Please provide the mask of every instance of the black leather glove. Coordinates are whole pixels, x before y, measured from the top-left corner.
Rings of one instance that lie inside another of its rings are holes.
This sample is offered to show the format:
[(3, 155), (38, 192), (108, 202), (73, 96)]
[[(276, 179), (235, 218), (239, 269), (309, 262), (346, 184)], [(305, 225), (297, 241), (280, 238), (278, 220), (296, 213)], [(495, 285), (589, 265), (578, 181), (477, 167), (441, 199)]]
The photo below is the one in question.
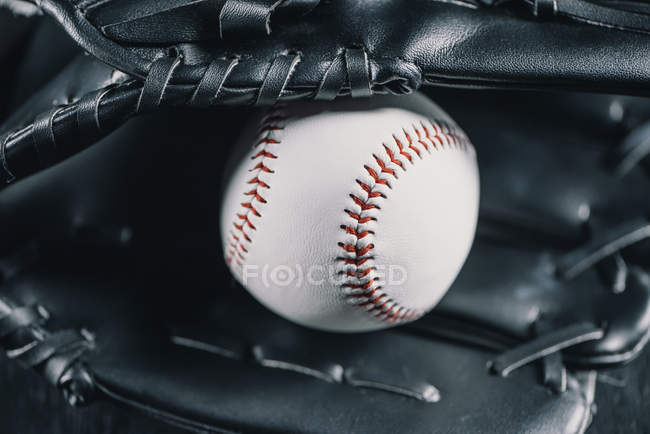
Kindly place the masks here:
[[(642, 121), (650, 116), (648, 104), (618, 101), (625, 122), (612, 120), (616, 100), (563, 98), (533, 94), (537, 104), (524, 109), (500, 94), (498, 100), (452, 93), (439, 101), (473, 137), (482, 170), (482, 207), (478, 240), (457, 282), (435, 311), (407, 327), (360, 335), (338, 335), (302, 329), (266, 311), (232, 281), (222, 260), (217, 226), (219, 182), (229, 143), (234, 141), (249, 112), (245, 110), (170, 111), (142, 117), (116, 130), (91, 148), (57, 166), (9, 186), (0, 195), (2, 274), (0, 328), (1, 342), (10, 357), (40, 372), (76, 405), (100, 398), (120, 402), (176, 425), (199, 431), (361, 431), (465, 432), (478, 430), (508, 432), (584, 432), (593, 416), (593, 396), (599, 369), (631, 361), (647, 343), (650, 294), (647, 268), (647, 174), (644, 170), (645, 130)], [(52, 101), (73, 100), (89, 90), (126, 79), (88, 57), (77, 59), (7, 122), (6, 131), (51, 108)], [(500, 100), (501, 110), (489, 109)]]
[[(20, 177), (49, 166), (93, 142), (135, 114), (169, 105), (209, 106), (216, 105), (270, 105), (279, 100), (332, 99), (339, 95), (361, 97), (384, 93), (409, 93), (423, 85), (505, 88), (574, 89), (647, 94), (649, 32), (646, 7), (642, 3), (580, 0), (457, 1), (401, 0), (379, 2), (351, 0), (324, 1), (312, 0), (215, 0), (160, 2), (156, 0), (84, 1), (62, 0), (33, 0), (42, 11), (60, 23), (70, 35), (90, 55), (128, 75), (124, 79), (105, 82), (104, 87), (67, 103), (32, 120), (38, 127), (2, 137), (0, 153), (7, 166), (0, 173), (0, 181)], [(39, 150), (36, 156), (31, 148), (34, 140)]]

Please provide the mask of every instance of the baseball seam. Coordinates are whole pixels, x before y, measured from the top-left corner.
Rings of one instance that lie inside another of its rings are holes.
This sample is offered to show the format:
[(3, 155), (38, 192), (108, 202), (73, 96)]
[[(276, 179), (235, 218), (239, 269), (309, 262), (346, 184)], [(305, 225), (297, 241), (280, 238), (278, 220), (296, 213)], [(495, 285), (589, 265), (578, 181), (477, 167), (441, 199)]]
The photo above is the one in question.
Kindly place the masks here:
[(473, 148), (467, 136), (459, 129), (443, 121), (428, 120), (431, 132), (422, 120), (419, 126), (412, 125), (413, 137), (406, 128), (402, 129), (407, 143), (404, 143), (394, 135), (390, 145), (383, 143), (384, 159), (378, 154), (371, 154), (377, 166), (364, 165), (365, 170), (372, 180), (370, 184), (356, 178), (356, 182), (365, 193), (365, 198), (350, 192), (351, 207), (343, 210), (350, 221), (346, 224), (341, 224), (340, 228), (353, 237), (353, 243), (337, 243), (344, 253), (335, 260), (345, 263), (345, 270), (340, 272), (346, 278), (340, 287), (350, 303), (361, 307), (378, 319), (392, 324), (415, 320), (423, 314), (421, 310), (408, 308), (400, 304), (383, 291), (373, 257), (375, 232), (369, 226), (376, 222), (380, 207), (376, 202), (386, 200), (389, 196), (382, 192), (385, 188), (392, 189), (391, 182), (398, 180), (397, 171), (406, 172), (409, 162), (413, 167), (418, 158), (422, 160), (424, 152), (458, 150), (466, 152)]
[(266, 163), (271, 159), (278, 159), (277, 155), (269, 151), (269, 145), (275, 145), (281, 142), (277, 134), (283, 130), (286, 117), (281, 111), (282, 106), (277, 106), (274, 110), (265, 116), (260, 123), (260, 129), (258, 133), (258, 139), (253, 148), (259, 150), (249, 159), (253, 160), (253, 164), (249, 171), (252, 177), (247, 182), (253, 189), (243, 192), (244, 202), (240, 203), (240, 211), (236, 212), (229, 232), (230, 238), (226, 243), (226, 264), (231, 265), (235, 264), (241, 268), (252, 243), (252, 231), (256, 230), (255, 226), (250, 220), (251, 216), (262, 217), (256, 206), (260, 203), (268, 203), (262, 192), (271, 188), (270, 184), (259, 178), (264, 173), (273, 174), (274, 172)]

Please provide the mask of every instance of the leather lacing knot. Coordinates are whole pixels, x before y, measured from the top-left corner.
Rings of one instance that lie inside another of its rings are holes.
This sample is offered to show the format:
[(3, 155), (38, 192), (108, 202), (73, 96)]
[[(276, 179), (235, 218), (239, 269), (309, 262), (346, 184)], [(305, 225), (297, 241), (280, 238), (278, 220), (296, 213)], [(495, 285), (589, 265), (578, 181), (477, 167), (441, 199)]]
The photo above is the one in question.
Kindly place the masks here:
[[(138, 98), (135, 110), (136, 114), (146, 111), (150, 111), (165, 105), (183, 103), (176, 98), (168, 101), (165, 100), (166, 93), (173, 81), (175, 72), (183, 63), (182, 55), (175, 57), (162, 57), (153, 62)], [(226, 59), (214, 59), (205, 68), (190, 97), (186, 102), (189, 106), (205, 107), (214, 105), (219, 102), (224, 87), (228, 78), (239, 62), (238, 58), (228, 58)], [(292, 74), (296, 66), (301, 60), (300, 54), (287, 52), (276, 56), (266, 72), (255, 100), (255, 105), (272, 105), (280, 100)]]
[(0, 344), (4, 348), (9, 359), (15, 359), (26, 367), (35, 369), (51, 383), (63, 391), (65, 397), (72, 406), (79, 406), (85, 404), (90, 400), (94, 392), (94, 381), (81, 362), (83, 354), (94, 347), (93, 337), (87, 330), (66, 330), (54, 332), (50, 332), (41, 327), (49, 317), (48, 312), (41, 306), (23, 306), (15, 307), (5, 299), (0, 301), (0, 311), (4, 311), (0, 319)]
[[(51, 166), (80, 150), (83, 146), (76, 144), (71, 144), (69, 139), (62, 147), (55, 130), (55, 119), (71, 112), (77, 114), (73, 118), (76, 122), (76, 132), (78, 137), (86, 141), (93, 141), (102, 136), (103, 129), (99, 119), (99, 107), (104, 97), (112, 90), (114, 86), (108, 86), (102, 89), (86, 94), (73, 105), (65, 106), (57, 106), (36, 116), (32, 124), (19, 131), (3, 136), (0, 140), (0, 162), (2, 166), (2, 173), (0, 179), (5, 183), (10, 183), (17, 178), (25, 176), (38, 169), (43, 169)], [(34, 155), (26, 167), (12, 165), (12, 161), (18, 160), (25, 164), (25, 155)]]
[(368, 97), (372, 95), (370, 80), (370, 67), (367, 52), (362, 48), (348, 48), (333, 60), (322, 78), (314, 99), (319, 100), (332, 100), (337, 97), (346, 86), (349, 91), (349, 95), (353, 97)]
[(533, 324), (533, 333), (537, 336), (531, 340), (506, 351), (487, 364), (492, 373), (505, 377), (517, 369), (538, 360), (542, 361), (543, 377), (543, 384), (557, 393), (567, 391), (567, 378), (566, 369), (563, 363), (561, 351), (585, 342), (601, 339), (606, 335), (604, 329), (591, 323), (579, 323), (545, 333), (542, 327), (543, 321), (538, 321)]
[[(614, 261), (614, 268), (617, 273), (627, 273), (627, 268), (619, 253), (626, 248), (650, 238), (650, 223), (645, 217), (622, 222), (616, 226), (610, 227), (605, 230), (600, 230), (586, 243), (566, 253), (556, 261), (556, 273), (561, 279), (569, 280), (574, 278), (588, 269), (607, 260)], [(617, 292), (621, 292), (624, 288), (618, 288)]]

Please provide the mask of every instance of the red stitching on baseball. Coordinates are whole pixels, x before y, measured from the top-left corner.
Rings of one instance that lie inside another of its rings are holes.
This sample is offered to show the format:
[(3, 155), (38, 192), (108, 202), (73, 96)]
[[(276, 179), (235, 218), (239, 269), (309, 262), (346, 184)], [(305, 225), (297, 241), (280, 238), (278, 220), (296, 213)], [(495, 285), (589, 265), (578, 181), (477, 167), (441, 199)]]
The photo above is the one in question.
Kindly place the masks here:
[[(250, 219), (251, 215), (257, 217), (262, 216), (254, 204), (256, 202), (264, 204), (268, 202), (261, 194), (261, 189), (271, 189), (270, 185), (258, 178), (262, 172), (271, 174), (275, 172), (264, 163), (279, 157), (267, 149), (268, 145), (281, 143), (276, 138), (270, 137), (273, 133), (284, 129), (283, 123), (287, 118), (276, 111), (282, 107), (277, 107), (275, 111), (263, 118), (259, 131), (260, 137), (253, 147), (261, 149), (250, 158), (256, 161), (255, 165), (248, 172), (254, 172), (253, 177), (246, 182), (256, 187), (243, 193), (247, 201), (240, 203), (241, 211), (235, 213), (233, 224), (234, 230), (230, 230), (231, 241), (227, 243), (226, 263), (230, 265), (234, 262), (241, 267), (252, 241), (249, 235), (245, 232), (245, 228), (255, 231), (257, 229)], [(249, 247), (244, 246), (247, 242)]]
[(374, 248), (374, 244), (369, 244), (369, 245), (365, 247), (360, 249), (355, 245), (342, 243), (338, 243), (338, 245), (346, 251), (348, 252), (355, 253), (355, 255), (359, 257), (363, 256), (368, 253), (368, 252)]
[(357, 239), (361, 239), (370, 234), (374, 234), (374, 231), (368, 231), (370, 230), (359, 232), (358, 232), (353, 228), (349, 226), (345, 225), (341, 225), (341, 228), (345, 230), (348, 233), (354, 235)]
[(410, 136), (406, 130), (404, 128), (403, 131), (407, 139), (409, 145), (409, 149), (413, 150), (417, 155), (417, 156), (421, 158), (421, 151), (415, 147), (413, 142)]
[[(393, 135), (393, 137), (398, 147), (400, 154), (404, 156), (412, 163), (412, 156), (406, 152), (404, 151), (403, 146), (401, 142), (397, 137)], [(400, 166), (403, 168), (404, 168), (401, 164), (400, 162)]]
[[(387, 145), (383, 144), (384, 148), (389, 158), (391, 163), (397, 164), (400, 168), (404, 169), (403, 164), (402, 162), (394, 157), (394, 153), (389, 149)], [(384, 172), (385, 164), (382, 160), (383, 164), (379, 164), (382, 169), (382, 173)], [(373, 155), (374, 156), (376, 160), (381, 161), (377, 156)], [(399, 141), (395, 138), (395, 142), (399, 143)], [(393, 171), (392, 175), (396, 177), (394, 171)]]
[(364, 210), (375, 209), (375, 208), (379, 209), (379, 207), (375, 205), (371, 204), (368, 204), (358, 197), (353, 194), (350, 194), (350, 196), (356, 204), (360, 207), (362, 211)]
[[(249, 169), (250, 172), (255, 171), (261, 171), (269, 173), (273, 173), (275, 172), (265, 165), (264, 165), (263, 161), (260, 161), (259, 163), (255, 165), (252, 169)], [(279, 143), (275, 141), (274, 141), (273, 143)]]
[(373, 192), (371, 191), (371, 187), (359, 180), (355, 180), (368, 195), (368, 197), (381, 197), (385, 198), (386, 197), (383, 193), (379, 192)]
[(258, 177), (255, 177), (253, 178), (246, 183), (251, 184), (256, 184), (260, 187), (265, 188), (270, 188), (270, 186), (266, 183), (258, 179)]
[[(367, 171), (373, 178), (376, 183), (382, 184), (388, 186), (390, 189), (390, 185), (388, 181), (380, 178), (376, 171), (375, 171), (367, 165), (363, 167), (367, 170)], [(385, 170), (385, 166), (382, 160), (380, 160), (377, 156), (373, 155), (379, 164), (381, 169), (381, 173), (390, 173), (396, 178), (397, 178), (393, 170)]]
[[(378, 319), (392, 323), (412, 320), (420, 316), (422, 312), (402, 306), (382, 291), (382, 287), (376, 283), (380, 278), (370, 276), (378, 268), (367, 262), (373, 260), (372, 251), (375, 247), (374, 242), (363, 246), (359, 245), (360, 240), (374, 235), (374, 231), (363, 229), (359, 226), (378, 219), (373, 216), (367, 216), (363, 213), (374, 209), (380, 210), (379, 206), (368, 201), (377, 198), (387, 199), (386, 193), (374, 190), (379, 184), (391, 189), (391, 184), (384, 174), (398, 180), (396, 171), (388, 165), (393, 164), (406, 171), (403, 163), (387, 145), (383, 144), (387, 161), (375, 154), (372, 155), (379, 168), (379, 172), (368, 165), (363, 166), (374, 182), (372, 186), (358, 179), (356, 181), (367, 196), (365, 200), (354, 194), (350, 194), (351, 201), (361, 209), (359, 213), (345, 208), (345, 213), (356, 222), (356, 227), (349, 225), (340, 225), (341, 229), (354, 237), (355, 243), (338, 243), (346, 253), (354, 253), (354, 258), (340, 257), (336, 259), (354, 267), (353, 271), (348, 270), (340, 273), (359, 280), (355, 282), (346, 282), (340, 286), (346, 289), (346, 296), (351, 299), (362, 301), (356, 303)], [(269, 135), (284, 128), (285, 117), (275, 112), (263, 119), (260, 131), (261, 137), (254, 146), (263, 148), (250, 158), (259, 161), (248, 171), (256, 173), (247, 183), (254, 184), (255, 188), (244, 193), (244, 197), (250, 197), (250, 201), (241, 203), (242, 211), (236, 214), (233, 223), (234, 230), (230, 230), (231, 241), (227, 242), (226, 263), (230, 264), (234, 263), (241, 267), (248, 249), (243, 242), (250, 244), (252, 240), (244, 229), (257, 230), (250, 220), (250, 214), (261, 218), (261, 214), (254, 206), (253, 202), (268, 203), (260, 193), (260, 189), (270, 189), (270, 185), (258, 178), (260, 173), (275, 173), (264, 163), (268, 159), (277, 159), (277, 156), (266, 149), (267, 145), (277, 144), (281, 142)], [(429, 121), (432, 133), (423, 121), (419, 123), (422, 129), (412, 126), (418, 140), (414, 140), (404, 128), (403, 130), (409, 149), (422, 159), (421, 150), (415, 145), (419, 145), (430, 153), (430, 145), (435, 151), (451, 145), (466, 150), (471, 145), (463, 133), (443, 122)], [(399, 154), (413, 163), (412, 155), (405, 150), (403, 144), (397, 137), (393, 136)]]
[[(379, 320), (395, 323), (413, 320), (421, 316), (424, 312), (402, 306), (382, 291), (382, 287), (377, 284), (379, 278), (370, 276), (377, 269), (373, 264), (363, 267), (366, 263), (375, 258), (369, 254), (376, 246), (371, 242), (364, 246), (359, 242), (368, 236), (373, 236), (375, 232), (359, 226), (372, 221), (377, 221), (377, 217), (364, 215), (366, 211), (381, 209), (374, 203), (370, 203), (371, 199), (379, 198), (386, 199), (387, 195), (374, 189), (380, 185), (392, 188), (388, 180), (383, 175), (391, 176), (397, 180), (396, 171), (388, 166), (392, 163), (406, 171), (403, 163), (396, 157), (396, 153), (385, 144), (382, 144), (388, 161), (375, 154), (371, 154), (379, 167), (379, 172), (367, 165), (363, 166), (375, 183), (371, 186), (357, 178), (356, 182), (367, 195), (365, 200), (354, 194), (349, 195), (355, 205), (361, 209), (358, 213), (349, 209), (343, 211), (355, 222), (356, 226), (343, 224), (339, 227), (354, 238), (354, 243), (337, 243), (344, 252), (354, 254), (353, 258), (339, 256), (338, 260), (355, 267), (352, 271), (348, 270), (340, 273), (359, 280), (343, 283), (340, 287), (344, 289), (346, 296)], [(420, 122), (421, 129), (414, 125), (412, 127), (418, 140), (414, 140), (404, 128), (403, 132), (409, 149), (422, 159), (422, 150), (416, 146), (419, 145), (430, 154), (430, 147), (435, 150), (441, 150), (451, 145), (462, 150), (466, 151), (471, 144), (465, 135), (459, 130), (442, 121), (429, 121), (432, 133), (424, 122)], [(414, 164), (412, 156), (405, 150), (403, 142), (394, 135), (392, 135), (399, 154)]]
[(354, 259), (346, 258), (338, 258), (338, 260), (342, 260), (347, 264), (358, 266), (357, 267), (362, 265), (366, 262), (371, 259), (373, 259), (373, 257), (366, 257), (364, 258), (358, 258)]
[(344, 274), (351, 277), (364, 277), (370, 273), (370, 272), (374, 271), (378, 268), (373, 266), (365, 269), (362, 269), (362, 271), (348, 271), (340, 272), (340, 274)]
[[(267, 203), (266, 199), (265, 199), (259, 194), (257, 189), (254, 189), (250, 191), (243, 194), (247, 195), (251, 195), (255, 197), (252, 198), (257, 201), (263, 203)], [(244, 207), (248, 208), (252, 207), (252, 202), (247, 202), (249, 203), (242, 203), (241, 205)]]
[(355, 213), (347, 209), (343, 210), (351, 217), (361, 224), (366, 223), (370, 221), (377, 220), (373, 217), (361, 217), (360, 214)]
[(251, 159), (255, 159), (261, 156), (267, 158), (275, 159), (278, 157), (277, 156), (269, 152), (264, 149), (262, 149), (255, 155), (251, 157)]
[[(428, 146), (425, 141), (424, 141), (422, 136), (421, 133), (417, 127), (413, 126), (413, 128), (415, 131), (418, 139), (418, 143), (422, 145), (426, 151), (430, 152)], [(421, 122), (422, 127), (426, 130), (423, 123)], [(428, 134), (427, 132), (427, 136), (428, 138)]]

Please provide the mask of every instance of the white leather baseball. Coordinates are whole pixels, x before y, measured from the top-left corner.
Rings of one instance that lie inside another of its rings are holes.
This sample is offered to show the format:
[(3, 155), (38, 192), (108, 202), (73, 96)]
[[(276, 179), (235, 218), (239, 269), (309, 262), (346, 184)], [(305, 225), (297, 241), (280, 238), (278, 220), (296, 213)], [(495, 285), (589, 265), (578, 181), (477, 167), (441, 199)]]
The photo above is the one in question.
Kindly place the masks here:
[(338, 100), (332, 103), (303, 103), (276, 108), (260, 122), (254, 133), (247, 132), (236, 148), (240, 158), (225, 192), (221, 221), (225, 257), (235, 277), (263, 304), (283, 317), (309, 327), (334, 331), (367, 331), (414, 320), (434, 307), (454, 280), (466, 258), (475, 233), (479, 198), (479, 179), (474, 149), (464, 133), (444, 111), (421, 94), (408, 96), (375, 97), (368, 100)]

